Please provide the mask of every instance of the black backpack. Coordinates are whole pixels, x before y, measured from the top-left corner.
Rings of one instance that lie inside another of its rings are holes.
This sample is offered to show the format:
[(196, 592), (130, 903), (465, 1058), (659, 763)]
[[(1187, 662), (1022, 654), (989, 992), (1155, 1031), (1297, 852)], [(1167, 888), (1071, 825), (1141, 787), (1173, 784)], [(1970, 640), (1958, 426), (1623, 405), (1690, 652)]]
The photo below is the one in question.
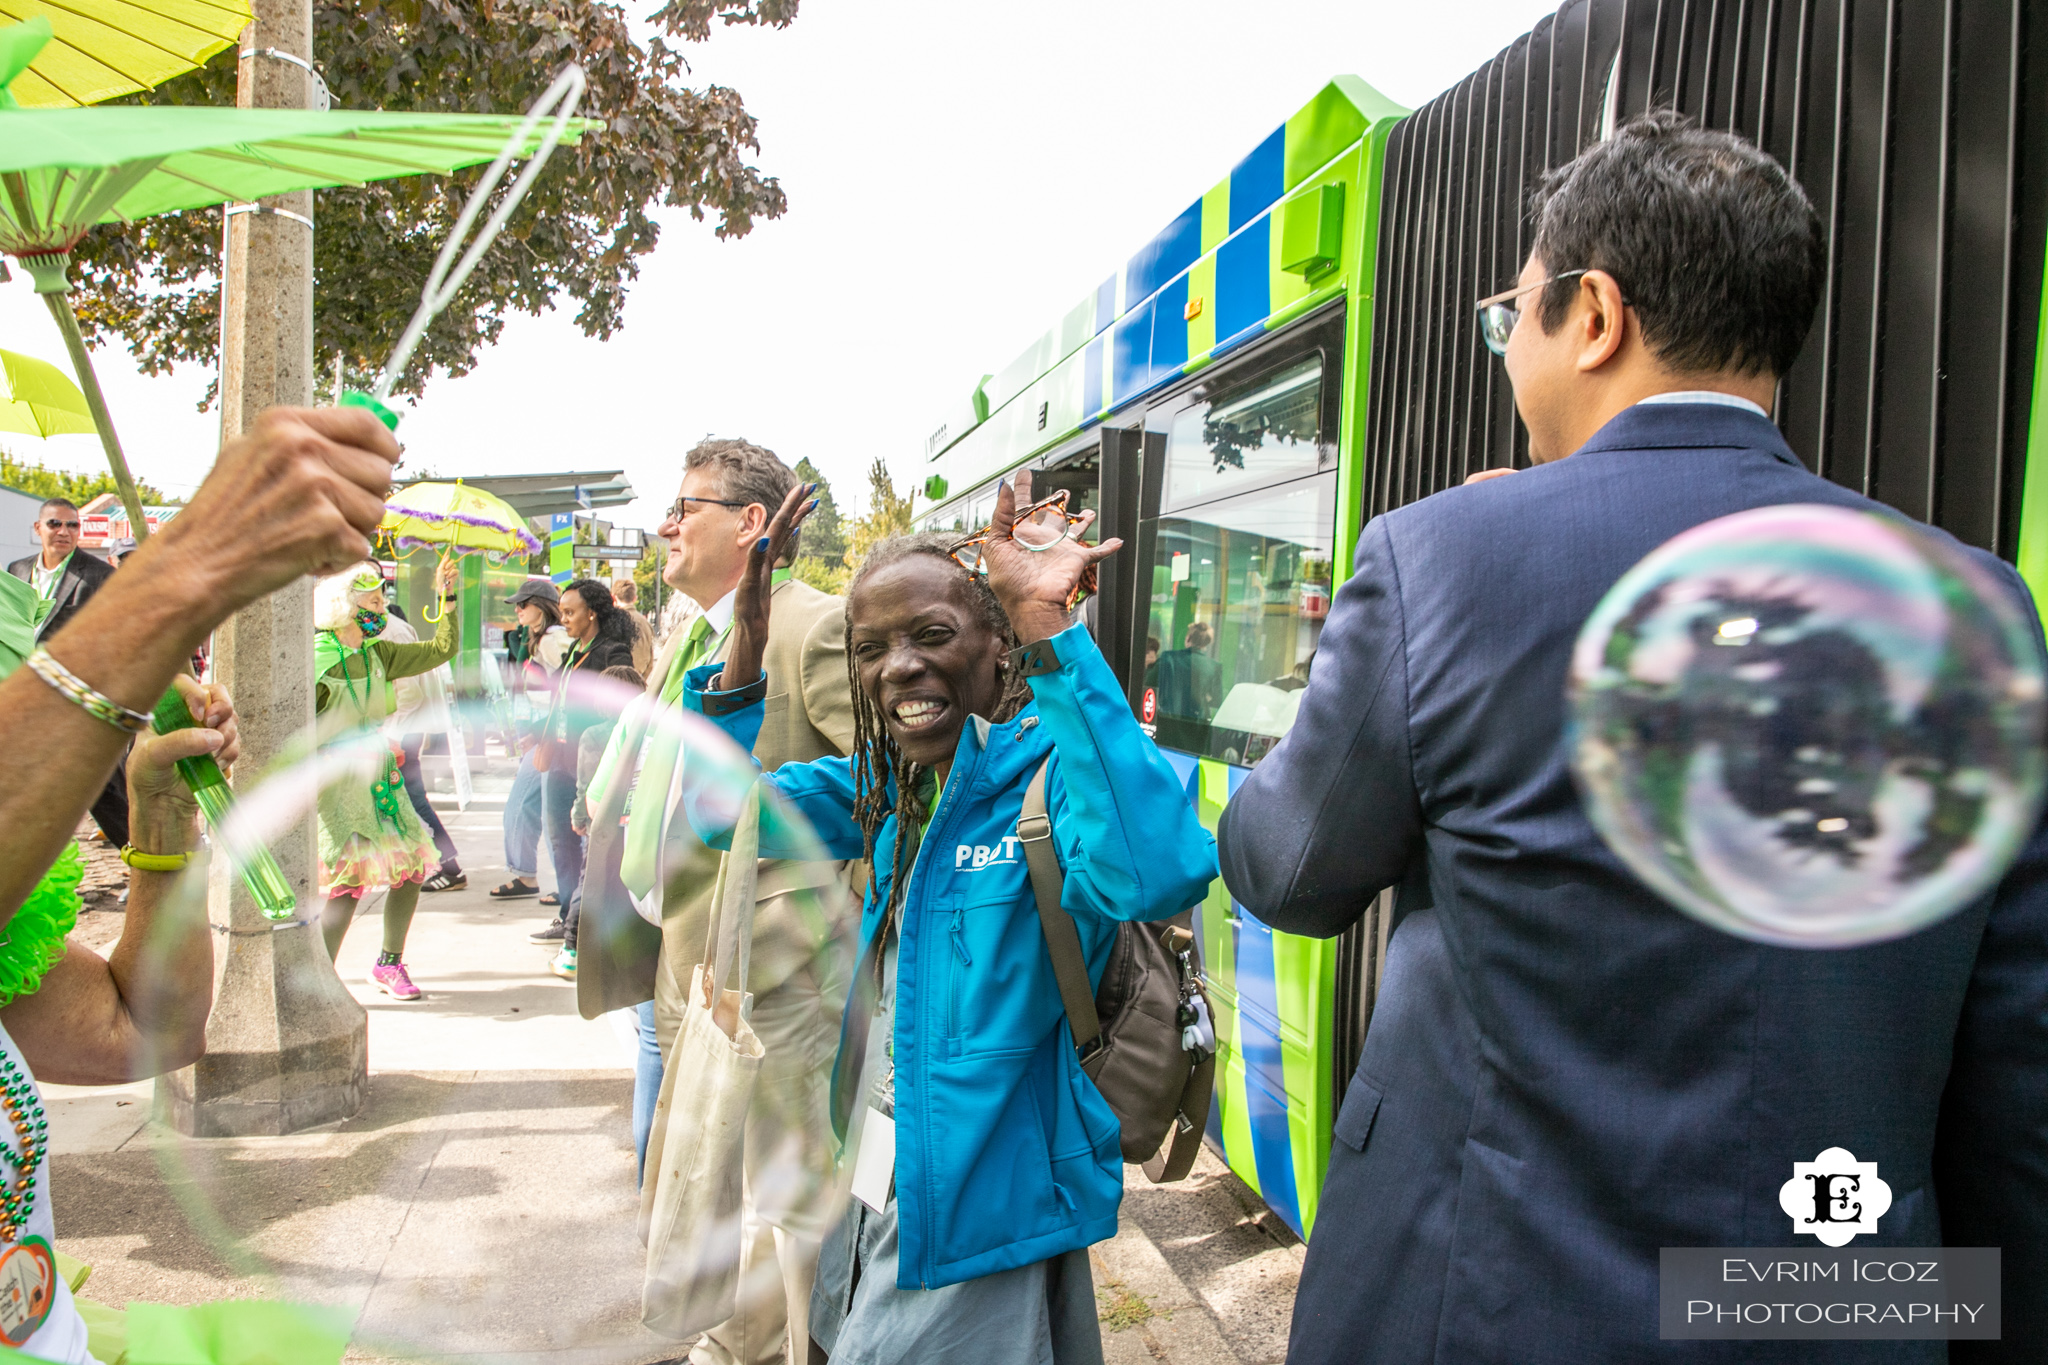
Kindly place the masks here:
[(1046, 942), (1081, 1065), (1120, 1120), (1123, 1159), (1141, 1165), (1154, 1184), (1181, 1180), (1192, 1167), (1209, 1116), (1214, 1078), (1213, 1016), (1201, 982), (1190, 910), (1163, 922), (1122, 924), (1099, 990), (1090, 994), (1087, 966), (1073, 919), (1059, 903), (1065, 878), (1051, 843), (1045, 791), (1047, 766), (1041, 766), (1027, 789), (1018, 826)]

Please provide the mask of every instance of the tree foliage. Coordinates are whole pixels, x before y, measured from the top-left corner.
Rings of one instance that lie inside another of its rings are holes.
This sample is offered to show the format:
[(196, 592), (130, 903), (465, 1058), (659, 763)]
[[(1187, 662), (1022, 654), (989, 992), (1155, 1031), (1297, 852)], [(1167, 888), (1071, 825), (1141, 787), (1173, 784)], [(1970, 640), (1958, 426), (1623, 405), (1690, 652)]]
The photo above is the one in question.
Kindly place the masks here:
[(869, 470), (869, 511), (854, 521), (844, 561), (849, 571), (856, 570), (872, 547), (893, 536), (907, 534), (913, 529), (911, 509), (912, 497), (908, 490), (898, 494), (884, 460), (877, 458)]
[(846, 543), (844, 525), (828, 480), (807, 457), (794, 466), (799, 481), (816, 483), (818, 507), (806, 520), (801, 530), (798, 556), (791, 565), (791, 571), (796, 578), (828, 594), (844, 595), (851, 575), (844, 562)]
[[(606, 128), (558, 150), (497, 243), (429, 331), (396, 388), (417, 396), (435, 369), (461, 376), (498, 337), (510, 312), (541, 314), (562, 294), (576, 302), (576, 323), (589, 337), (607, 339), (622, 326), (627, 289), (661, 233), (652, 213), (661, 206), (684, 209), (724, 238), (745, 235), (757, 219), (779, 217), (787, 204), (780, 184), (745, 160), (759, 149), (755, 121), (731, 88), (690, 89), (688, 64), (666, 38), (702, 42), (715, 22), (784, 27), (796, 16), (797, 0), (671, 0), (651, 17), (661, 33), (640, 45), (619, 5), (589, 0), (316, 0), (315, 57), (339, 107), (489, 113), (519, 112), (529, 105), (571, 58), (583, 64), (590, 82), (579, 113), (606, 120)], [(482, 173), (481, 167), (447, 176), (419, 176), (317, 192), (315, 249), (315, 368), (325, 380), (339, 351), (351, 385), (367, 387), (398, 338), (462, 204)], [(74, 305), (90, 338), (123, 337), (147, 374), (182, 362), (215, 363), (219, 336), (220, 213), (211, 209), (95, 228), (74, 250)], [(232, 47), (205, 67), (136, 98), (137, 102), (232, 105), (237, 89)]]
[(801, 529), (801, 546), (804, 554), (830, 562), (841, 561), (846, 548), (844, 525), (829, 481), (806, 456), (799, 460), (794, 471), (799, 481), (817, 484), (815, 496), (818, 506), (805, 521)]
[[(81, 506), (104, 493), (119, 492), (110, 471), (86, 474), (50, 469), (38, 462), (31, 464), (0, 448), (0, 483), (39, 498), (63, 497)], [(137, 490), (142, 502), (152, 506), (176, 505), (177, 500), (169, 498), (151, 485), (138, 481)]]

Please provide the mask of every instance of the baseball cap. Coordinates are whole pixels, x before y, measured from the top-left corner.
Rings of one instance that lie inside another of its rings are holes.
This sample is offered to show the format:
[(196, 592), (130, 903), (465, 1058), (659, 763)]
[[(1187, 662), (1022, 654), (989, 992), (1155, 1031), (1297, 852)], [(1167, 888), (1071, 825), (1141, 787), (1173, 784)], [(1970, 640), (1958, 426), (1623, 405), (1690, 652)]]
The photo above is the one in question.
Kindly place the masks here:
[(559, 605), (560, 597), (559, 591), (553, 583), (545, 579), (530, 578), (525, 580), (512, 597), (506, 599), (509, 604), (516, 606), (532, 601), (542, 601)]

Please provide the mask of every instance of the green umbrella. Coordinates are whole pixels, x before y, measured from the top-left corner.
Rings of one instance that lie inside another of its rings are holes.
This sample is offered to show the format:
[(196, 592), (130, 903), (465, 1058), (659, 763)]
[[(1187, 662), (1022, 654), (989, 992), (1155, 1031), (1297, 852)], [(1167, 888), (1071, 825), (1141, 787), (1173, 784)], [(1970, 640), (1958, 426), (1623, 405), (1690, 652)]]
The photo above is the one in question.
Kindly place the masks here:
[[(0, 251), (20, 259), (62, 331), (138, 539), (145, 535), (143, 513), (68, 297), (69, 250), (94, 224), (124, 222), (161, 213), (241, 202), (302, 190), (452, 170), (490, 160), (506, 150), (510, 135), (526, 131), (515, 155), (528, 155), (548, 140), (548, 132), (520, 116), (159, 106), (33, 110), (0, 108)], [(15, 77), (33, 53), (0, 51), (0, 88)], [(568, 141), (604, 125), (598, 120), (570, 119), (564, 131)]]

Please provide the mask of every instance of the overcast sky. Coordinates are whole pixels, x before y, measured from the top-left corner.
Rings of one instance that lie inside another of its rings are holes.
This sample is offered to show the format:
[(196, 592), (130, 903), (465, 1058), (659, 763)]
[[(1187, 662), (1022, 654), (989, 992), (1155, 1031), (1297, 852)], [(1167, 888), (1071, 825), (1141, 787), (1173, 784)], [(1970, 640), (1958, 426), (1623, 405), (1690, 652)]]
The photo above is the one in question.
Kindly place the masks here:
[[(790, 211), (732, 243), (674, 211), (628, 302), (625, 328), (607, 344), (584, 338), (566, 312), (514, 320), (466, 378), (436, 377), (399, 431), (418, 463), (443, 474), (624, 469), (643, 500), (614, 514), (621, 525), (653, 525), (679, 478), (680, 453), (703, 434), (740, 435), (822, 467), (847, 506), (859, 503), (869, 462), (885, 457), (903, 480), (933, 430), (986, 373), (999, 370), (1333, 76), (1351, 72), (1411, 108), (1453, 83), (1555, 7), (1532, 0), (1040, 0), (1031, 4), (964, 4), (957, 0), (809, 0), (786, 31), (728, 30), (688, 53), (699, 80), (735, 87), (760, 122), (760, 165), (783, 182)], [(122, 350), (95, 355), (137, 476), (182, 494), (203, 478), (217, 444), (218, 414), (194, 409), (209, 377), (191, 366), (163, 378), (141, 378)], [(20, 269), (0, 291), (0, 344), (63, 365), (62, 341)], [(101, 465), (96, 438), (3, 438), (16, 455), (78, 470)]]

